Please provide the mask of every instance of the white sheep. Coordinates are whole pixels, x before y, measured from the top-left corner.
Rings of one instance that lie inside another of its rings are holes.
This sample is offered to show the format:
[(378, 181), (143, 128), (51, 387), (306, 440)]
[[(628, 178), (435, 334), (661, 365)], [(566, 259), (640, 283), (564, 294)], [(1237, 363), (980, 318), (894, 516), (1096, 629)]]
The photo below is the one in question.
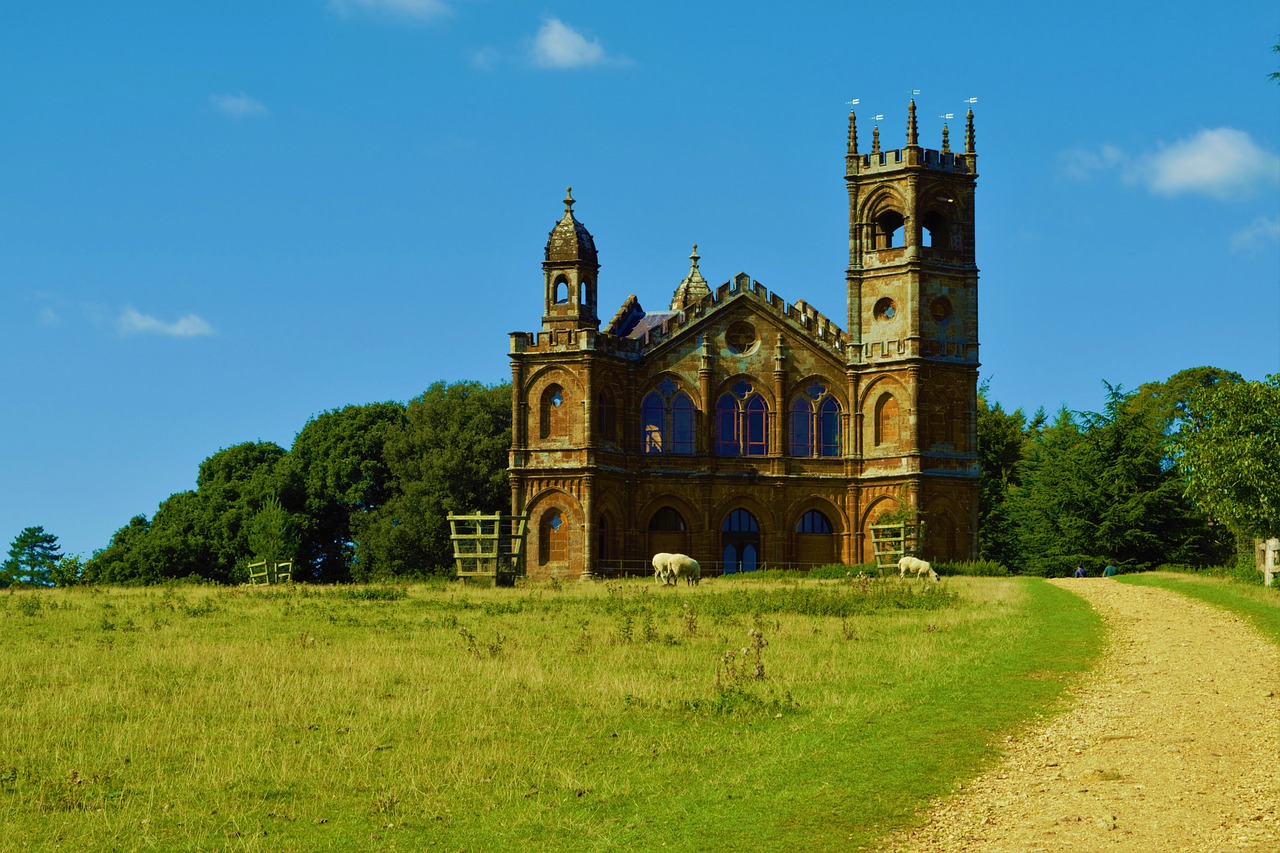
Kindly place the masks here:
[(900, 578), (905, 576), (906, 572), (911, 572), (921, 578), (928, 577), (935, 581), (939, 580), (938, 576), (931, 566), (929, 562), (912, 556), (903, 556), (898, 563)]
[(672, 583), (670, 570), (668, 566), (669, 561), (674, 555), (667, 553), (656, 553), (652, 559), (652, 564), (655, 571), (655, 582), (664, 586), (669, 585)]
[(654, 555), (652, 562), (655, 572), (655, 582), (664, 585), (678, 585), (679, 579), (683, 576), (689, 585), (698, 585), (700, 581), (700, 565), (694, 559), (682, 554), (659, 553)]

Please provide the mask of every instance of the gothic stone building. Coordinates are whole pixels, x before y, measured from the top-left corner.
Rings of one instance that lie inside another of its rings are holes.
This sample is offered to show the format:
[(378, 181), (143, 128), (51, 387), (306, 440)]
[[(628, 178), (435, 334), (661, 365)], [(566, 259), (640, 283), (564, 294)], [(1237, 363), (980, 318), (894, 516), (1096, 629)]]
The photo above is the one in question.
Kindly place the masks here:
[(645, 565), (654, 552), (686, 552), (713, 573), (873, 559), (870, 526), (890, 510), (914, 508), (925, 521), (922, 556), (937, 560), (971, 559), (976, 555), (978, 486), (975, 421), (978, 356), (974, 207), (976, 164), (972, 110), (968, 113), (963, 154), (951, 151), (945, 126), (939, 151), (919, 147), (915, 103), (911, 102), (905, 147), (881, 151), (877, 127), (870, 153), (859, 153), (855, 115), (850, 114), (845, 172), (850, 218), (846, 329), (841, 328), (800, 299), (791, 304), (742, 273), (712, 290), (699, 270), (697, 252), (665, 311), (645, 311), (634, 294), (602, 325), (597, 309), (599, 259), (593, 237), (574, 215), (572, 195), (547, 241), (544, 263), (544, 311), (540, 332), (510, 334), (514, 422), (510, 467), (513, 512), (530, 516), (525, 565), (531, 577), (574, 577)]

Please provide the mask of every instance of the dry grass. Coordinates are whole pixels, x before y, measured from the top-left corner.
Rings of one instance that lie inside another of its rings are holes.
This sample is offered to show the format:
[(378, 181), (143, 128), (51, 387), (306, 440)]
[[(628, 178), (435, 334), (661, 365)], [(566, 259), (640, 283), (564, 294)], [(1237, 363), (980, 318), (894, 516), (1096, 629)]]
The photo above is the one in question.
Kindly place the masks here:
[(1056, 591), (1037, 581), (955, 578), (945, 584), (959, 599), (938, 609), (807, 615), (786, 610), (811, 593), (825, 606), (859, 594), (845, 583), (705, 584), (698, 589), (660, 590), (641, 582), (484, 590), (453, 585), (416, 586), (361, 601), (342, 589), (183, 588), (50, 590), (0, 596), (0, 696), (8, 713), (0, 734), (0, 836), (24, 850), (64, 847), (320, 849), (376, 846), (461, 849), (668, 847), (694, 850), (770, 839), (819, 849), (865, 842), (919, 805), (921, 777), (940, 785), (986, 757), (989, 734), (1046, 707), (1089, 652), (1084, 646), (1073, 657), (1037, 639), (1059, 611), (1044, 604)]

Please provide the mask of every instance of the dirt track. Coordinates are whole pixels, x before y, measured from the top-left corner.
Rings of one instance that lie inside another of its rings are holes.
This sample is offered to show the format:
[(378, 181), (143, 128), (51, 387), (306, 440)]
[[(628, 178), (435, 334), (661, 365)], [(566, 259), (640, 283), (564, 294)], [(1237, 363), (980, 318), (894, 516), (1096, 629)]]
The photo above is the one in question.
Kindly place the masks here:
[(1068, 712), (1006, 744), (1006, 756), (992, 771), (931, 806), (927, 826), (890, 841), (894, 851), (1233, 851), (1280, 851), (1280, 651), (1237, 617), (1168, 591), (1095, 579), (1053, 581), (1085, 598), (1108, 622), (1109, 642), (1100, 665), (1080, 682)]

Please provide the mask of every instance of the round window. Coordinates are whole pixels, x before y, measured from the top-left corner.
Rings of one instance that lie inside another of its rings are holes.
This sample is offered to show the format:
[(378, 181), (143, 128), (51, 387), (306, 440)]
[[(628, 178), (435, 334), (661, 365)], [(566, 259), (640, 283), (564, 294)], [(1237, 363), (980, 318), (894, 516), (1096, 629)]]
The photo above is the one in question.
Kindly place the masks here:
[(931, 314), (934, 320), (941, 322), (945, 320), (951, 316), (953, 308), (950, 302), (946, 297), (938, 297), (931, 302), (930, 309)]
[(757, 343), (757, 337), (754, 328), (748, 323), (739, 321), (732, 324), (726, 332), (726, 342), (731, 352), (741, 355), (753, 351)]
[(880, 320), (891, 320), (896, 316), (897, 310), (894, 301), (888, 297), (884, 297), (877, 301), (874, 308), (874, 316)]

